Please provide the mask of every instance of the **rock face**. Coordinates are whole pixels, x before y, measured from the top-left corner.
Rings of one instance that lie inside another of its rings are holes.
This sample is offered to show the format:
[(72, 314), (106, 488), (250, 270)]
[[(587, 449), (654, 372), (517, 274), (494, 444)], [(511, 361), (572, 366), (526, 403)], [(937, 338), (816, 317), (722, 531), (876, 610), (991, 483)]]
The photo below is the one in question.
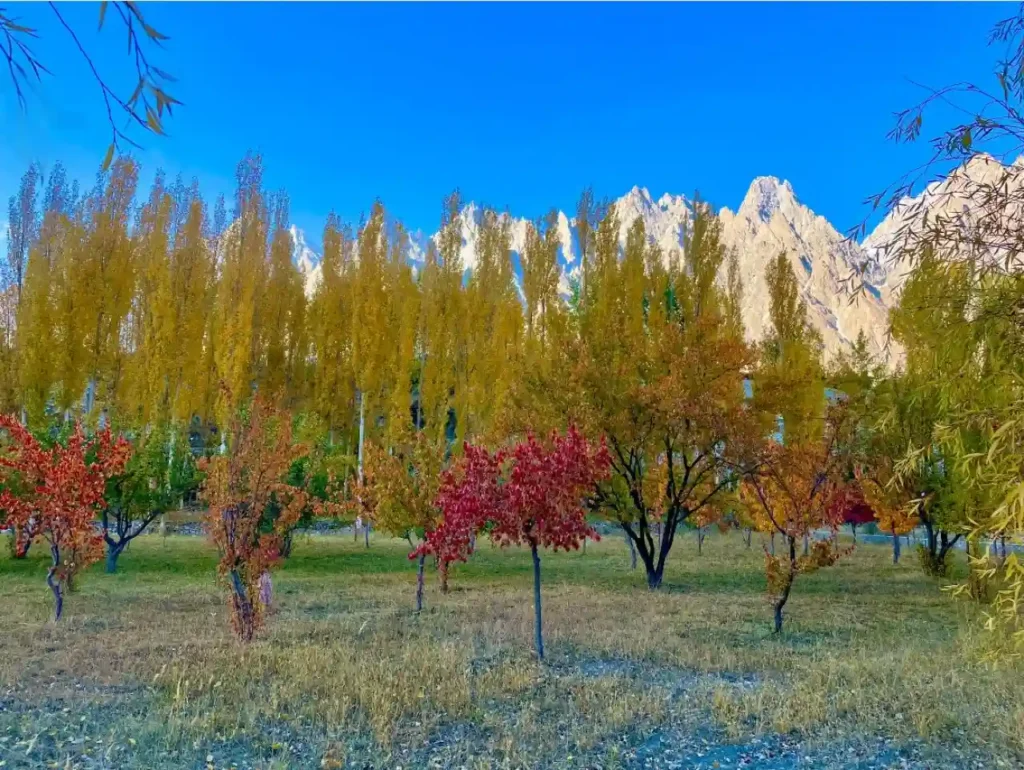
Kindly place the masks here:
[(766, 263), (781, 252), (785, 252), (800, 282), (810, 321), (823, 338), (826, 359), (852, 346), (861, 330), (866, 334), (871, 351), (879, 356), (893, 355), (886, 349), (888, 308), (874, 284), (866, 284), (866, 290), (853, 298), (849, 283), (851, 275), (862, 268), (867, 260), (859, 246), (845, 238), (825, 219), (798, 202), (789, 183), (770, 177), (756, 178), (735, 214), (727, 208), (720, 212), (725, 242), (737, 251), (744, 283), (743, 318), (750, 339), (760, 339), (769, 325), (769, 300), (765, 275)]
[[(906, 261), (899, 259), (901, 252), (926, 240), (935, 244), (943, 258), (953, 260), (969, 256), (997, 262), (1003, 269), (1021, 270), (1021, 246), (1024, 242), (1024, 156), (1007, 166), (987, 154), (979, 153), (962, 166), (929, 185), (919, 195), (904, 198), (861, 244), (864, 254), (883, 277), (879, 284), (883, 300), (891, 305), (897, 298), (910, 268)], [(990, 216), (993, 211), (1002, 212), (998, 217)]]
[[(821, 335), (826, 359), (852, 346), (861, 330), (866, 334), (872, 352), (891, 364), (898, 360), (900, 351), (886, 343), (888, 309), (895, 294), (886, 271), (874, 251), (847, 239), (826, 220), (799, 202), (790, 184), (774, 177), (757, 177), (736, 212), (726, 208), (719, 211), (725, 245), (737, 250), (744, 286), (742, 313), (748, 339), (760, 340), (767, 330), (769, 301), (764, 274), (767, 262), (785, 251), (800, 282), (811, 322)], [(638, 216), (643, 219), (648, 237), (657, 243), (666, 255), (683, 253), (683, 232), (692, 220), (693, 204), (686, 197), (667, 194), (655, 201), (646, 189), (635, 187), (615, 202), (620, 222), (620, 244), (624, 246), (628, 229)], [(574, 220), (559, 211), (556, 224), (560, 240), (561, 289), (567, 296), (571, 279), (579, 271), (578, 246)], [(476, 248), (481, 211), (472, 202), (463, 209), (461, 255), (464, 268), (471, 272), (476, 263)], [(297, 231), (296, 262), (307, 276), (307, 290), (312, 291), (317, 282), (318, 260)], [(524, 243), (527, 220), (511, 217), (512, 247), (518, 254)], [(420, 237), (411, 241), (409, 259), (415, 266), (422, 263), (428, 238)], [(856, 271), (865, 282), (865, 290), (852, 297), (848, 280)], [(887, 220), (879, 227), (895, 227)], [(874, 234), (864, 242), (870, 246)]]

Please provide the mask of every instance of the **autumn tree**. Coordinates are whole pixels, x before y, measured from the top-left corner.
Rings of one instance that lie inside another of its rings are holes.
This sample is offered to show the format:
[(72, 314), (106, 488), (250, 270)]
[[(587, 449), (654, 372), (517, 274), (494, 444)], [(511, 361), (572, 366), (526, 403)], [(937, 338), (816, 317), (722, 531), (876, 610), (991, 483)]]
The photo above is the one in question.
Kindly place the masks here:
[(260, 356), (259, 342), (261, 317), (258, 310), (266, 280), (267, 241), (269, 228), (262, 184), (262, 161), (261, 156), (249, 154), (238, 165), (236, 173), (237, 184), (234, 220), (219, 239), (218, 250), (219, 268), (215, 302), (212, 309), (212, 350), (216, 379), (227, 386), (218, 390), (216, 417), (219, 423), (227, 425), (237, 407), (251, 396)]
[(591, 510), (622, 526), (644, 564), (650, 589), (659, 588), (679, 525), (723, 495), (732, 481), (729, 472), (744, 467), (763, 431), (756, 413), (744, 405), (744, 373), (753, 363), (750, 349), (722, 323), (720, 288), (707, 278), (725, 257), (718, 220), (705, 204), (695, 211), (699, 221), (689, 233), (685, 264), (666, 264), (658, 247), (648, 242), (642, 219), (631, 224), (620, 259), (618, 215), (610, 205), (594, 236), (594, 248), (586, 285), (566, 339), (547, 351), (548, 366), (524, 374), (518, 397), (520, 431), (525, 427), (559, 427), (561, 421), (575, 420), (588, 435), (606, 436), (612, 471), (588, 499)]
[(50, 547), (51, 563), (47, 573), (47, 583), (54, 596), (56, 621), (62, 616), (64, 591), (79, 572), (101, 556), (103, 539), (93, 524), (98, 511), (105, 506), (105, 486), (109, 478), (122, 472), (130, 456), (130, 445), (122, 438), (115, 439), (108, 429), (99, 432), (94, 439), (88, 440), (78, 422), (66, 442), (44, 447), (14, 416), (0, 416), (0, 428), (7, 432), (9, 442), (0, 458), (3, 488), (0, 492), (0, 508), (8, 525), (14, 527), (23, 543), (39, 537), (45, 540)]
[(456, 418), (455, 409), (457, 400), (462, 399), (465, 379), (463, 336), (466, 330), (464, 319), (466, 307), (462, 286), (464, 266), (461, 255), (463, 213), (461, 209), (461, 199), (457, 191), (446, 198), (442, 211), (442, 218), (436, 247), (432, 242), (428, 247), (421, 279), (420, 364), (418, 382), (418, 411), (424, 428), (435, 440), (444, 441), (455, 437), (455, 430), (448, 430)]
[[(1019, 214), (1024, 198), (1021, 166), (1024, 87), (1024, 8), (994, 26), (988, 43), (999, 48), (990, 81), (963, 81), (926, 89), (921, 102), (899, 113), (890, 137), (898, 143), (930, 141), (932, 157), (870, 200), (874, 209), (884, 208), (899, 224), (874, 244), (877, 260), (890, 270), (921, 277), (914, 302), (907, 301), (907, 285), (900, 300), (901, 315), (932, 316), (932, 330), (949, 348), (925, 346), (957, 365), (936, 376), (915, 378), (907, 383), (917, 403), (940, 407), (941, 415), (932, 425), (928, 443), (915, 443), (900, 466), (911, 474), (937, 466), (945, 494), (930, 494), (938, 522), (922, 519), (933, 543), (937, 523), (969, 535), (972, 540), (1017, 538), (1024, 530), (1020, 472), (1024, 418), (1024, 400), (1020, 388), (1021, 336), (1020, 311), (1024, 289), (1021, 275), (1024, 232)], [(1024, 572), (1013, 555), (994, 568), (986, 555), (971, 560), (1002, 584), (988, 626), (1008, 631), (1009, 651), (1018, 653), (1024, 645), (1024, 623), (1019, 600), (1024, 584)], [(945, 116), (955, 116), (953, 123), (939, 123)], [(929, 194), (912, 198), (928, 185)], [(924, 323), (918, 327), (925, 336), (930, 330)]]
[(353, 275), (355, 268), (355, 245), (350, 231), (333, 212), (328, 218), (323, 235), (323, 251), (320, 280), (315, 289), (309, 311), (309, 330), (313, 354), (316, 364), (312, 395), (314, 408), (325, 422), (332, 444), (337, 430), (347, 431), (353, 411), (355, 378), (352, 370), (352, 326), (359, 321), (354, 314)]
[(287, 195), (279, 193), (271, 199), (269, 265), (260, 311), (264, 321), (260, 327), (259, 387), (267, 393), (281, 398), (288, 408), (296, 408), (305, 394), (306, 362), (308, 357), (306, 325), (306, 301), (303, 277), (292, 258), (293, 242), (289, 228)]
[[(392, 452), (387, 452), (374, 443), (367, 444), (365, 469), (368, 486), (373, 489), (371, 518), (377, 528), (394, 536), (408, 538), (412, 546), (413, 538), (428, 539), (441, 522), (441, 511), (438, 505), (437, 496), (445, 461), (445, 445), (429, 439), (422, 431), (418, 431), (392, 446)], [(422, 611), (426, 550), (418, 550), (417, 557), (416, 612)]]
[(789, 598), (797, 576), (811, 572), (835, 562), (840, 556), (833, 539), (815, 540), (806, 556), (797, 556), (797, 542), (819, 529), (837, 530), (842, 522), (834, 500), (843, 490), (842, 471), (846, 460), (840, 450), (846, 425), (843, 405), (835, 405), (829, 408), (821, 438), (768, 443), (757, 469), (742, 480), (741, 495), (760, 532), (782, 536), (785, 550), (779, 557), (765, 549), (768, 594), (773, 606), (775, 633), (781, 633), (783, 625), (783, 610)]
[(57, 368), (62, 342), (62, 328), (58, 321), (58, 305), (56, 288), (60, 286), (64, 252), (73, 245), (75, 237), (72, 220), (77, 191), (76, 187), (68, 182), (65, 171), (60, 164), (56, 164), (47, 177), (42, 209), (42, 216), (37, 237), (29, 246), (21, 301), (18, 308), (15, 338), (20, 400), (29, 424), (37, 426), (43, 422), (45, 410), (57, 382)]
[(510, 449), (492, 453), (483, 448), (467, 444), (462, 457), (453, 469), (444, 473), (436, 502), (444, 513), (441, 524), (410, 557), (432, 552), (445, 561), (464, 561), (470, 553), (473, 536), (486, 526), (491, 538), (501, 546), (522, 545), (530, 548), (533, 564), (534, 586), (535, 641), (538, 658), (543, 661), (540, 548), (576, 550), (586, 538), (599, 539), (598, 534), (586, 523), (584, 500), (607, 474), (609, 459), (605, 444), (594, 447), (573, 427), (563, 436), (553, 432), (546, 446), (531, 435)]
[[(200, 467), (206, 476), (202, 484), (202, 495), (209, 507), (206, 518), (210, 536), (220, 555), (218, 570), (229, 591), (232, 627), (240, 641), (249, 642), (262, 623), (263, 608), (257, 597), (261, 577), (278, 561), (283, 534), (310, 501), (306, 492), (285, 480), (294, 460), (306, 453), (306, 448), (293, 442), (291, 417), (258, 395), (247, 409), (240, 410), (228, 427), (231, 440), (227, 454), (205, 459)], [(266, 508), (275, 502), (283, 506), (273, 532), (262, 531), (260, 525)]]
[(457, 415), (465, 425), (465, 435), (471, 438), (489, 435), (507, 405), (513, 374), (521, 363), (519, 359), (522, 323), (522, 307), (516, 292), (511, 254), (511, 231), (509, 218), (486, 208), (482, 215), (477, 238), (477, 261), (465, 288), (465, 325), (463, 365), (466, 369), (464, 395), (457, 406)]
[[(129, 220), (138, 178), (138, 167), (132, 160), (118, 159), (103, 182), (85, 202), (84, 215), (87, 228), (80, 249), (75, 251), (70, 273), (66, 275), (65, 295), (74, 306), (67, 308), (67, 321), (73, 344), (82, 344), (85, 352), (83, 371), (77, 372), (73, 363), (69, 373), (73, 376), (62, 383), (64, 395), (62, 406), (67, 409), (84, 391), (83, 410), (89, 416), (95, 410), (116, 407), (125, 350), (121, 343), (126, 321), (130, 312), (137, 269), (134, 248), (129, 231)], [(84, 381), (75, 382), (73, 374), (84, 375)]]
[(118, 559), (130, 542), (143, 533), (155, 519), (179, 504), (183, 496), (198, 484), (194, 459), (182, 436), (168, 429), (150, 428), (136, 440), (132, 455), (121, 472), (113, 475), (107, 480), (105, 498), (99, 514), (103, 541), (106, 547), (106, 572), (116, 573)]

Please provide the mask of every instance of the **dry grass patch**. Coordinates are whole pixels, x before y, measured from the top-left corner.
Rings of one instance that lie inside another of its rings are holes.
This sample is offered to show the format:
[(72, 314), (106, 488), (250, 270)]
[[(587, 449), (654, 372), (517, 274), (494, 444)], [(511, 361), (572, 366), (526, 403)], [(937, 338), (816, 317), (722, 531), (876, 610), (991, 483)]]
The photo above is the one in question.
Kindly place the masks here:
[[(426, 612), (411, 613), (415, 576), (403, 541), (376, 541), (369, 550), (345, 537), (304, 538), (275, 580), (275, 608), (257, 642), (242, 648), (230, 637), (224, 598), (215, 582), (213, 553), (198, 537), (142, 538), (123, 557), (121, 575), (89, 574), (67, 604), (67, 619), (51, 624), (40, 563), (0, 560), (6, 599), (6, 633), (0, 636), (0, 684), (11, 715), (6, 728), (26, 745), (32, 725), (65, 707), (121, 746), (122, 767), (179, 767), (208, 752), (243, 767), (296, 766), (390, 762), (412, 766), (610, 766), (661, 731), (680, 725), (721, 725), (733, 736), (798, 732), (823, 740), (844, 741), (871, 735), (936, 744), (966, 742), (1012, 759), (1024, 755), (1024, 696), (1014, 687), (1020, 668), (996, 671), (979, 665), (972, 607), (952, 601), (910, 561), (894, 568), (885, 546), (861, 548), (843, 564), (800, 580), (790, 604), (785, 635), (774, 637), (763, 592), (762, 555), (736, 538), (711, 536), (701, 557), (688, 539), (678, 542), (662, 592), (647, 592), (641, 572), (630, 572), (626, 547), (616, 539), (589, 545), (587, 554), (544, 556), (544, 621), (550, 664), (540, 667), (533, 660), (529, 554), (483, 547), (470, 563), (453, 571), (450, 594), (442, 595), (429, 574)], [(92, 707), (123, 713), (113, 731)]]

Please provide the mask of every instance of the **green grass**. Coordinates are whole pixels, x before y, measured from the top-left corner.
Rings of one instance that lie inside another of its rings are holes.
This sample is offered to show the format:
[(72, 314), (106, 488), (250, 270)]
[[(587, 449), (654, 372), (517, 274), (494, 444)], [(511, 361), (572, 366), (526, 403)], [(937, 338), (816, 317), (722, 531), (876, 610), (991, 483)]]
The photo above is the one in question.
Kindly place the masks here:
[[(661, 591), (648, 592), (642, 570), (632, 571), (622, 538), (611, 537), (581, 553), (543, 555), (545, 639), (549, 661), (541, 667), (532, 660), (531, 564), (528, 552), (493, 548), (485, 541), (469, 563), (453, 569), (450, 594), (442, 595), (429, 572), (425, 613), (412, 615), (415, 572), (405, 541), (374, 538), (370, 550), (347, 536), (298, 538), (293, 555), (275, 574), (275, 608), (257, 641), (244, 649), (230, 637), (225, 596), (215, 578), (215, 555), (202, 537), (140, 537), (123, 556), (116, 576), (92, 568), (66, 602), (64, 620), (54, 625), (40, 548), (23, 561), (0, 556), (4, 630), (0, 638), (0, 757), (7, 767), (205, 767), (208, 755), (213, 767), (636, 767), (669, 737), (678, 751), (699, 739), (734, 754), (761, 741), (794, 741), (828, 759), (836, 750), (880, 739), (927, 756), (928, 767), (966, 767), (965, 751), (986, 767), (1024, 759), (1024, 703), (1018, 666), (993, 670), (978, 662), (984, 638), (974, 605), (952, 599), (920, 572), (912, 551), (895, 567), (886, 546), (861, 546), (839, 565), (799, 579), (787, 609), (785, 633), (772, 636), (759, 544), (748, 551), (738, 536), (709, 536), (699, 557), (694, 536), (677, 539)], [(654, 756), (652, 767), (673, 766)]]

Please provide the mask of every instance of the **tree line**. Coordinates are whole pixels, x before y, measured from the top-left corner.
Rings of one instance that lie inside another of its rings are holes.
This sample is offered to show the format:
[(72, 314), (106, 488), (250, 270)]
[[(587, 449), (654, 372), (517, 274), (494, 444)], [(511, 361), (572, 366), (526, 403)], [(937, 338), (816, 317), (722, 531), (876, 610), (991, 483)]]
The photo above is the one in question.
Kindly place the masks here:
[[(378, 200), (356, 229), (330, 214), (325, 225), (319, 281), (310, 293), (293, 259), (287, 194), (264, 190), (261, 157), (250, 154), (239, 163), (232, 212), (222, 198), (209, 209), (197, 186), (157, 174), (147, 197), (137, 202), (139, 165), (120, 157), (83, 193), (57, 165), (46, 178), (30, 166), (9, 209), (8, 258), (0, 340), (0, 405), (8, 415), (2, 508), (19, 555), (38, 538), (49, 542), (57, 588), (105, 547), (111, 571), (125, 545), (187, 489), (197, 487), (208, 505), (207, 528), (218, 547), (236, 629), (247, 640), (259, 626), (259, 580), (287, 552), (295, 525), (314, 516), (358, 517), (409, 541), (419, 567), (417, 606), (421, 606), (424, 560), (433, 555), (445, 577), (449, 563), (470, 557), (478, 535), (530, 546), (535, 560), (538, 653), (542, 653), (538, 547), (577, 547), (595, 534), (587, 522), (601, 518), (621, 528), (653, 591), (660, 587), (677, 537), (685, 528), (742, 527), (764, 533), (767, 583), (776, 631), (798, 576), (832, 564), (847, 552), (834, 535), (852, 506), (868, 506), (895, 542), (919, 522), (927, 532), (921, 563), (932, 574), (946, 575), (950, 548), (965, 536), (975, 548), (985, 534), (976, 523), (994, 507), (974, 468), (999, 436), (978, 428), (950, 433), (951, 415), (967, 419), (961, 399), (992, 409), (1005, 404), (1016, 376), (1017, 325), (994, 311), (990, 324), (966, 323), (1018, 285), (1006, 275), (975, 282), (932, 253), (917, 263), (890, 321), (906, 362), (894, 373), (870, 358), (863, 335), (837, 359), (825, 362), (788, 255), (780, 254), (766, 265), (771, 320), (763, 340), (747, 342), (740, 314), (743, 293), (738, 254), (725, 248), (713, 207), (697, 199), (679, 251), (664, 254), (639, 220), (622, 223), (614, 204), (598, 204), (587, 190), (576, 208), (580, 267), (567, 300), (560, 295), (556, 214), (528, 224), (522, 250), (514, 254), (509, 218), (489, 209), (480, 215), (476, 265), (468, 273), (461, 259), (463, 206), (457, 192), (448, 197), (421, 266), (408, 262), (408, 234)], [(976, 554), (971, 593), (991, 597), (996, 559)], [(67, 503), (56, 490), (69, 479), (93, 492)]]

